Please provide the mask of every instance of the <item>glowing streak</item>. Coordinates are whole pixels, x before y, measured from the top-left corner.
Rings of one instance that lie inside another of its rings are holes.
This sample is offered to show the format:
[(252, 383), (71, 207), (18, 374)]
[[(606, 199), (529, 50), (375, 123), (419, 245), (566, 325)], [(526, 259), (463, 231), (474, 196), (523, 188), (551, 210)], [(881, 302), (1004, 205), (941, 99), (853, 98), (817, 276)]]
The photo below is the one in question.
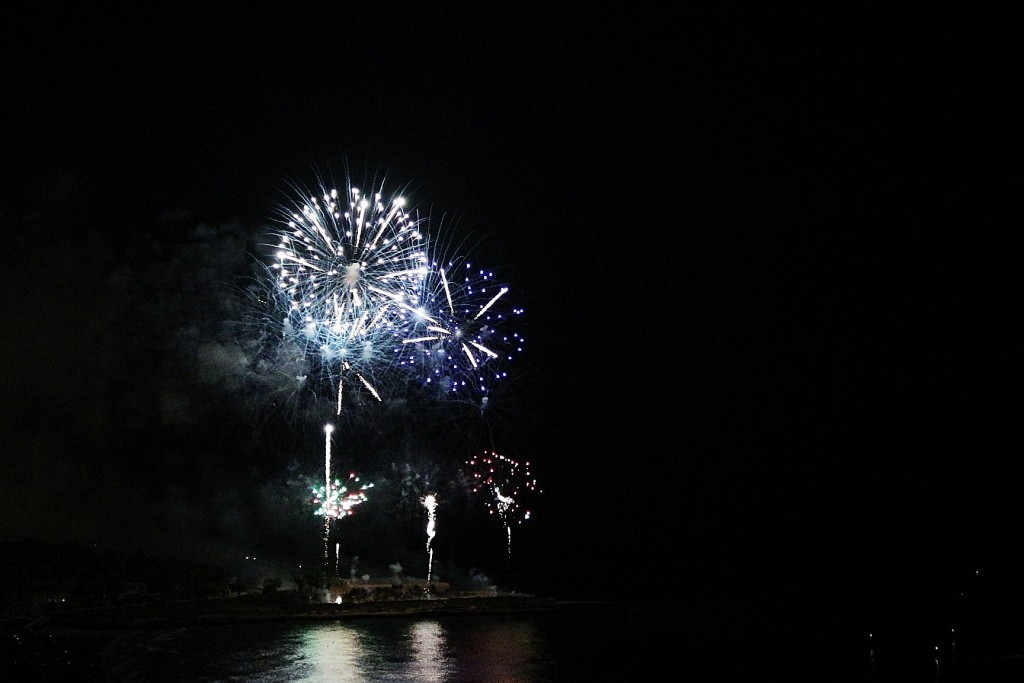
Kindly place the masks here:
[(463, 343), (462, 348), (474, 369), (478, 367), (478, 363), (470, 350), (467, 345)]
[(475, 341), (470, 340), (470, 344), (479, 350), (490, 356), (492, 358), (499, 358), (498, 354), (479, 343)]
[(481, 309), (474, 317), (474, 320), (478, 318), (485, 312), (503, 295), (508, 291), (508, 287), (502, 287), (498, 294), (497, 294), (484, 306)]
[(515, 501), (512, 497), (502, 495), (498, 486), (493, 486), (493, 492), (496, 500), (499, 514), (506, 526), (508, 555), (511, 556), (511, 526), (507, 520), (508, 512)]
[(372, 394), (378, 401), (382, 401), (381, 397), (373, 386), (361, 375), (356, 375), (363, 384)]
[(424, 496), (421, 500), (422, 504), (428, 510), (428, 520), (426, 528), (427, 540), (426, 546), (428, 553), (428, 562), (427, 581), (430, 581), (432, 577), (432, 559), (433, 555), (432, 542), (435, 535), (436, 523), (436, 515), (437, 499), (435, 494), (431, 493)]
[(403, 277), (411, 275), (423, 276), (428, 271), (421, 267), (411, 269), (402, 271), (393, 271), (381, 275), (381, 279), (385, 280), (396, 277)]
[(325, 439), (325, 485), (330, 486), (331, 455), (331, 435), (334, 429), (333, 425), (329, 424), (324, 425)]
[[(331, 235), (327, 232), (322, 223), (317, 217), (310, 206), (306, 205), (302, 209), (304, 217), (312, 224), (324, 239), (327, 244), (331, 244)], [(313, 205), (319, 206), (316, 198), (311, 198), (310, 201)], [(332, 190), (332, 199), (337, 197), (336, 191)], [(302, 220), (298, 215), (293, 214), (296, 220)], [(328, 201), (328, 197), (326, 195), (323, 200)]]
[[(393, 206), (391, 212), (384, 218), (379, 220), (380, 229), (373, 241), (371, 247), (376, 249), (381, 238), (390, 225), (399, 209), (404, 205), (404, 199), (398, 197), (393, 202)], [(376, 206), (383, 209), (383, 205), (379, 201), (380, 195), (378, 194), (376, 198)]]
[(447, 277), (444, 269), (440, 267), (439, 272), (450, 313), (454, 314), (455, 311), (451, 293)]
[(327, 272), (326, 269), (318, 267), (314, 264), (289, 252), (279, 251), (277, 256), (282, 260), (289, 260), (311, 269), (320, 272)]
[[(330, 490), (331, 452), (331, 435), (334, 426), (329, 423), (324, 426), (325, 438), (325, 491)], [(330, 532), (330, 517), (325, 514), (325, 528), (324, 532), (325, 554), (325, 564), (328, 559), (328, 547)]]
[[(355, 246), (359, 246), (361, 237), (362, 229), (364, 223), (365, 209), (368, 204), (364, 201), (358, 201), (358, 217), (356, 225), (357, 229), (356, 233)], [(360, 192), (358, 188), (352, 188), (352, 192), (354, 200), (358, 198)], [(357, 206), (355, 200), (352, 205), (353, 207)], [(336, 197), (336, 192), (332, 190), (332, 192)], [(348, 215), (346, 212), (346, 218)]]

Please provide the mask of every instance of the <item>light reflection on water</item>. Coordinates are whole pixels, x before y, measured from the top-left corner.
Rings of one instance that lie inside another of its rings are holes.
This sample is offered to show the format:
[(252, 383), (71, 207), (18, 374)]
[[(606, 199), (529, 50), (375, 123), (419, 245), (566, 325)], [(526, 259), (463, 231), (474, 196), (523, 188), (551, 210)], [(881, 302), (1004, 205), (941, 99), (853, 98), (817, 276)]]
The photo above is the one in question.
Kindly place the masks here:
[(452, 669), (449, 654), (446, 650), (445, 636), (441, 624), (435, 621), (423, 621), (414, 623), (410, 630), (411, 641), (410, 648), (412, 659), (407, 668), (410, 676), (417, 680), (432, 681), (441, 681), (449, 679)]
[(301, 671), (301, 677), (291, 679), (312, 683), (323, 681), (336, 681), (340, 683), (360, 683), (380, 680), (383, 674), (390, 680), (427, 681), (452, 681), (453, 666), (450, 661), (444, 628), (438, 621), (418, 621), (393, 624), (356, 624), (340, 622), (302, 626), (297, 660), (288, 664), (293, 676)]
[(332, 680), (342, 683), (357, 683), (367, 680), (360, 670), (360, 662), (364, 648), (362, 634), (355, 628), (334, 624), (312, 626), (299, 633), (300, 644), (296, 661), (290, 662), (288, 668), (296, 673), (301, 673), (303, 677), (295, 679), (308, 682)]
[(189, 628), (151, 640), (122, 671), (132, 673), (126, 680), (239, 681), (274, 683), (286, 681), (356, 683), (383, 681), (431, 683), (463, 683), (469, 681), (541, 682), (565, 680), (568, 671), (585, 675), (586, 668), (608, 652), (606, 636), (594, 637), (598, 623), (601, 635), (610, 633), (611, 620), (562, 616), (495, 616), (359, 619), (324, 622), (291, 622), (223, 625)]

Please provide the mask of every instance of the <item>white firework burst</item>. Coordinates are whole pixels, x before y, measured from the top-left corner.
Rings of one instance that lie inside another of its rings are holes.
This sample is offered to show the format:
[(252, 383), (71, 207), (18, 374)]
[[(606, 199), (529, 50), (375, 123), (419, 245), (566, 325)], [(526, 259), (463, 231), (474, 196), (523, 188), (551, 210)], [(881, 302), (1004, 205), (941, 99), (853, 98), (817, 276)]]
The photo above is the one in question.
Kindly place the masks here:
[(338, 392), (338, 413), (340, 409), (345, 376), (353, 376), (379, 400), (371, 377), (394, 361), (393, 347), (415, 314), (428, 270), (425, 235), (420, 231), (420, 219), (406, 210), (404, 197), (386, 196), (379, 190), (366, 197), (360, 189), (349, 184), (343, 192), (322, 187), (318, 195), (304, 194), (293, 207), (281, 209), (282, 228), (276, 231), (277, 241), (273, 266), (278, 290), (287, 309), (282, 322), (282, 330), (311, 357), (316, 358), (323, 374), (329, 375)]

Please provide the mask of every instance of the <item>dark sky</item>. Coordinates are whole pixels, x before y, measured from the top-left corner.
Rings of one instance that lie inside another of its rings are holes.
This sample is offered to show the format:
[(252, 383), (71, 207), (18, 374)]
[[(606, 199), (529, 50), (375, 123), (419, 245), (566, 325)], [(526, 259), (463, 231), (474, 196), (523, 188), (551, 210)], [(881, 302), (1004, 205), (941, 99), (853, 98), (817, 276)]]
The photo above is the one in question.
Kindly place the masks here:
[[(830, 589), (860, 596), (930, 572), (944, 578), (975, 562), (1017, 562), (1019, 428), (1010, 419), (1016, 385), (1014, 255), (1005, 236), (1018, 225), (1000, 200), (1021, 178), (996, 144), (1014, 113), (1004, 99), (1011, 45), (922, 29), (910, 35), (863, 20), (855, 40), (830, 22), (746, 16), (630, 21), (619, 15), (464, 13), (424, 8), (394, 14), (330, 11), (272, 16), (241, 6), (195, 17), (36, 11), (4, 28), (3, 226), (8, 253), (3, 341), (2, 535), (111, 541), (136, 522), (179, 548), (208, 526), (222, 548), (255, 547), (280, 533), (277, 480), (286, 475), (287, 455), (242, 457), (234, 449), (245, 421), (183, 388), (223, 301), (214, 294), (238, 275), (292, 181), (315, 185), (318, 175), (388, 178), (430, 214), (434, 228), (463, 236), (508, 279), (527, 311), (528, 360), (499, 417), (502, 444), (530, 461), (546, 489), (521, 537), (529, 572), (598, 585), (628, 577), (688, 583), (696, 593), (725, 585), (773, 595)], [(298, 420), (259, 437), (314, 471), (323, 456), (318, 423)], [(169, 428), (167, 414), (186, 402), (187, 429)]]

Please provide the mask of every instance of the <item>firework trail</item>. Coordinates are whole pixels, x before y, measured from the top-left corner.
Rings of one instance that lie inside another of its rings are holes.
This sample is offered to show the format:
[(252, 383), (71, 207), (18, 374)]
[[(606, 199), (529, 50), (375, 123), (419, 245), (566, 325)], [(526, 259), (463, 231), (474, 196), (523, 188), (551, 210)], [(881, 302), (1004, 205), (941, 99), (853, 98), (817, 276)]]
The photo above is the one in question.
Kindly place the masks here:
[[(314, 514), (325, 518), (324, 552), (325, 566), (329, 560), (329, 539), (331, 520), (339, 520), (353, 514), (355, 507), (367, 500), (366, 490), (373, 487), (373, 483), (366, 483), (360, 484), (360, 478), (351, 472), (346, 486), (338, 479), (323, 486), (313, 486), (311, 501), (316, 507)], [(336, 557), (339, 550), (336, 546)]]
[(528, 462), (521, 463), (494, 452), (486, 451), (481, 455), (472, 458), (466, 463), (472, 474), (472, 489), (474, 493), (485, 491), (492, 497), (487, 503), (490, 512), (498, 514), (506, 529), (508, 553), (511, 558), (511, 532), (513, 524), (520, 524), (530, 519), (532, 513), (522, 505), (524, 497), (539, 491), (536, 479), (531, 476)]
[(325, 438), (325, 486), (329, 487), (331, 482), (330, 480), (331, 474), (331, 435), (334, 430), (334, 426), (328, 423), (324, 426)]
[(460, 258), (432, 263), (423, 283), (421, 302), (416, 315), (407, 319), (408, 330), (401, 342), (399, 365), (424, 387), (433, 389), (437, 396), (446, 400), (471, 401), (482, 413), (487, 409), (493, 385), (507, 377), (507, 366), (522, 352), (525, 340), (522, 335), (511, 328), (523, 314), (523, 309), (512, 306), (508, 286), (498, 282), (493, 272)]
[(426, 527), (427, 541), (426, 545), (428, 553), (428, 562), (427, 581), (429, 582), (432, 577), (432, 559), (433, 555), (432, 542), (435, 535), (436, 525), (436, 516), (437, 498), (434, 493), (429, 493), (421, 499), (422, 504), (426, 509), (428, 513), (428, 521)]
[(395, 337), (403, 335), (419, 306), (419, 297), (429, 268), (425, 237), (419, 229), (420, 220), (405, 211), (405, 199), (397, 195), (386, 199), (380, 191), (368, 197), (350, 183), (344, 193), (321, 187), (320, 196), (305, 195), (290, 208), (282, 209), (273, 269), (281, 300), (287, 310), (282, 325), (285, 334), (317, 362), (336, 392), (336, 414), (341, 412), (346, 379), (353, 378), (380, 400), (380, 396), (371, 382), (372, 373), (391, 362)]
[[(325, 438), (325, 477), (324, 496), (321, 502), (326, 502), (328, 493), (331, 489), (331, 435), (334, 430), (334, 426), (328, 423), (324, 426)], [(328, 546), (330, 530), (330, 521), (332, 517), (329, 510), (323, 510), (325, 525), (324, 535), (325, 551), (325, 564), (328, 559)], [(336, 572), (337, 570), (337, 560), (336, 562)]]

